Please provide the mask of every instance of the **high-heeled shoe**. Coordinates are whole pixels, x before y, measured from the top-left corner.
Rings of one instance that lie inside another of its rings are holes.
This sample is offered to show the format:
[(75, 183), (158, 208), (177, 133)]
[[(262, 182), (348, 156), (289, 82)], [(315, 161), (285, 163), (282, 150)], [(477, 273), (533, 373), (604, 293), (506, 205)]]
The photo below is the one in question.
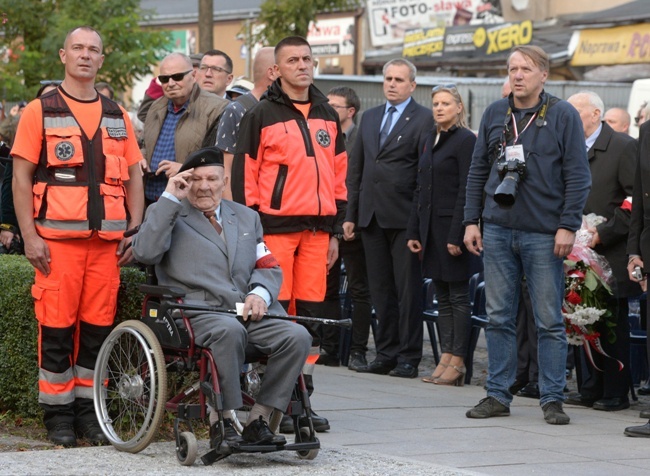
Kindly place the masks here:
[(438, 364), (438, 367), (442, 367), (443, 369), (440, 375), (435, 375), (435, 370), (430, 377), (424, 377), (421, 379), (423, 382), (430, 383), (435, 383), (435, 380), (439, 379), (449, 365), (449, 364), (442, 363), (442, 362)]
[(466, 368), (464, 365), (460, 367), (452, 365), (447, 366), (453, 368), (457, 373), (458, 371), (458, 376), (452, 379), (448, 379), (438, 378), (433, 381), (433, 383), (438, 385), (459, 386), (464, 386), (464, 377), (466, 373)]

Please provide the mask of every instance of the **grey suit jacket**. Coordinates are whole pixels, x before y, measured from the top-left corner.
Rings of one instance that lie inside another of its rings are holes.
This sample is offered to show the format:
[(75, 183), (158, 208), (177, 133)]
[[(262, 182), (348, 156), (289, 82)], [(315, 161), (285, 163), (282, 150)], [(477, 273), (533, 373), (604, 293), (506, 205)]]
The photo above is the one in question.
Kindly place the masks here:
[(258, 214), (247, 207), (225, 200), (221, 201), (221, 220), (223, 228), (223, 240), (201, 212), (190, 205), (186, 199), (179, 204), (162, 196), (157, 202), (148, 208), (145, 220), (133, 240), (133, 252), (137, 260), (143, 264), (154, 265), (159, 284), (180, 287), (187, 292), (185, 302), (205, 302), (227, 310), (234, 309), (236, 302), (243, 302), (247, 293), (257, 286), (262, 286), (268, 290), (273, 300), (268, 312), (285, 315), (283, 307), (276, 301), (282, 281), (282, 273), (279, 266), (271, 268), (256, 268), (256, 249), (258, 243), (262, 243), (263, 231)]

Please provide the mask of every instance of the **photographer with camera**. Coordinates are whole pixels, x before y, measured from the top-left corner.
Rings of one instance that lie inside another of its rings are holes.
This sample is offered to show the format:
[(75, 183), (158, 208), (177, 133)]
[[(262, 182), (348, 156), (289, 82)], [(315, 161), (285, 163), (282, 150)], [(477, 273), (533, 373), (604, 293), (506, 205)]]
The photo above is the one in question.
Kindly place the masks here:
[[(469, 251), (477, 255), (483, 253), (486, 298), (489, 321), (486, 330), (488, 357), (487, 396), (465, 414), (469, 418), (486, 418), (509, 415), (512, 396), (509, 390), (515, 379), (517, 368), (516, 321), (522, 275), (526, 276), (538, 331), (540, 404), (547, 424), (568, 424), (570, 420), (563, 410), (567, 345), (561, 308), (564, 295), (563, 259), (571, 252), (591, 183), (582, 124), (578, 113), (571, 105), (544, 92), (544, 85), (549, 73), (549, 57), (540, 47), (526, 45), (514, 47), (509, 55), (507, 66), (512, 94), (487, 107), (482, 119), (468, 177), (464, 224), (466, 228), (464, 242)], [(479, 220), (483, 227), (483, 236), (479, 228)]]

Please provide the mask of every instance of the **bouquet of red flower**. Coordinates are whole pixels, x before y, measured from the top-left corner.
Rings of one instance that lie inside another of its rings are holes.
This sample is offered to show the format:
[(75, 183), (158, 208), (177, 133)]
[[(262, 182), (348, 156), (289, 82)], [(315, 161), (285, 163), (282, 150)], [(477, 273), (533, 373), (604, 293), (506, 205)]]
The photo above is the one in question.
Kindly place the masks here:
[(600, 344), (601, 333), (596, 330), (596, 323), (603, 323), (604, 327), (599, 324), (598, 329), (607, 329), (606, 337), (610, 343), (615, 340), (615, 335), (612, 329), (616, 325), (612, 319), (612, 314), (607, 308), (607, 300), (613, 294), (609, 284), (612, 279), (611, 269), (606, 259), (587, 246), (591, 241), (591, 233), (586, 230), (603, 221), (602, 217), (590, 215), (583, 218), (583, 225), (576, 235), (576, 241), (570, 255), (564, 260), (565, 284), (565, 297), (562, 310), (569, 344), (583, 346), (592, 365), (597, 368), (591, 356), (591, 348), (608, 357)]

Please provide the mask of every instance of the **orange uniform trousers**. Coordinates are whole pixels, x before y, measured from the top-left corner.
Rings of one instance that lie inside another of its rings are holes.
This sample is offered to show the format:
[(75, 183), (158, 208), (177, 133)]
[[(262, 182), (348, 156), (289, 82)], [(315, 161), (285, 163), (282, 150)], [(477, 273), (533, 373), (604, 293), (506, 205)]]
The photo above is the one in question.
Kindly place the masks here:
[(47, 277), (37, 270), (32, 292), (35, 303), (35, 313), (38, 323), (39, 403), (49, 405), (68, 405), (78, 398), (92, 398), (93, 379), (95, 362), (102, 343), (111, 330), (114, 321), (120, 280), (120, 274), (116, 252), (119, 241), (104, 241), (94, 233), (89, 239), (45, 240), (50, 252), (50, 273)]
[(280, 301), (296, 301), (319, 302), (324, 300), (326, 288), (327, 264), (327, 257), (330, 236), (327, 232), (306, 230), (301, 232), (265, 235), (264, 239), (267, 246), (277, 260), (283, 273), (283, 281), (278, 299)]

